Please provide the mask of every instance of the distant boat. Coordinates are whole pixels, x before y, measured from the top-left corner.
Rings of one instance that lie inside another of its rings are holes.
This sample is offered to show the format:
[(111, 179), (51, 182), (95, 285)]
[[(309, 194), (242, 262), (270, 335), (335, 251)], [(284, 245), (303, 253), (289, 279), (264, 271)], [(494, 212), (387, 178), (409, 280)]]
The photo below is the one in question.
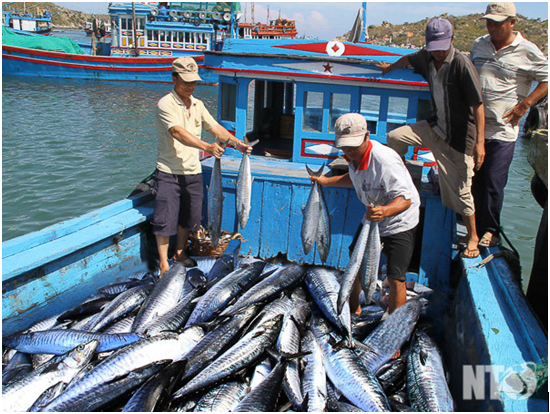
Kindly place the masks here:
[[(237, 35), (237, 26), (240, 14), (240, 3), (204, 3), (110, 3), (109, 7), (111, 35), (111, 43), (101, 42), (95, 43), (95, 36), (92, 40), (91, 56), (74, 53), (60, 53), (56, 47), (31, 47), (42, 50), (29, 49), (30, 46), (3, 42), (2, 52), (3, 74), (9, 75), (34, 76), (123, 81), (161, 82), (171, 83), (171, 62), (181, 56), (189, 56), (201, 63), (205, 51), (220, 50), (224, 41)], [(206, 70), (199, 63), (200, 75), (205, 83), (217, 83), (217, 77), (212, 71)]]
[(91, 20), (85, 21), (85, 25), (84, 29), (88, 37), (91, 37), (95, 33), (97, 38), (104, 38), (102, 37), (111, 38), (111, 26), (110, 22), (100, 21), (95, 19)]
[(6, 10), (2, 10), (2, 24), (16, 32), (24, 34), (28, 33), (35, 34), (48, 35), (52, 30), (51, 15), (49, 11), (45, 11), (44, 13), (38, 13), (18, 12)]
[(276, 39), (295, 38), (298, 33), (295, 25), (295, 21), (281, 18), (275, 20), (271, 20), (269, 24), (255, 23), (239, 23), (238, 26), (239, 30), (238, 34), (238, 38), (249, 39)]

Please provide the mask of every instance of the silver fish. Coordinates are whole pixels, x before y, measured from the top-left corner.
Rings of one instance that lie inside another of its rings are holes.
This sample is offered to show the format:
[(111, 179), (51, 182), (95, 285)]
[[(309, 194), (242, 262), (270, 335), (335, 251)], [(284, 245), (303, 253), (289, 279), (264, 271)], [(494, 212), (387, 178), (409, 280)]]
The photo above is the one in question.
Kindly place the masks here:
[(324, 363), (328, 376), (332, 382), (348, 400), (361, 409), (368, 412), (390, 411), (389, 403), (380, 384), (372, 372), (368, 370), (361, 360), (360, 356), (355, 350), (344, 347), (337, 351), (331, 346), (332, 338), (338, 342), (342, 338), (331, 330), (327, 323), (317, 314), (313, 314), (312, 317), (311, 329), (315, 336), (323, 353)]
[(407, 361), (407, 372), (406, 377), (408, 394), (411, 405), (416, 411), (437, 412), (450, 412), (454, 411), (454, 405), (452, 397), (446, 381), (442, 360), (436, 345), (430, 337), (423, 331), (417, 330), (413, 336), (412, 344)]
[[(305, 207), (303, 210), (303, 219), (301, 231), (302, 243), (305, 255), (309, 254), (316, 240), (321, 212), (319, 187), (317, 183), (314, 183), (309, 196)], [(312, 171), (306, 164), (306, 168), (311, 176), (317, 177), (321, 175), (324, 168), (323, 166), (316, 172)]]
[(339, 293), (341, 288), (334, 270), (329, 269), (322, 267), (312, 267), (307, 270), (305, 281), (311, 296), (323, 314), (347, 339), (351, 339), (351, 320), (349, 306), (347, 302), (344, 305), (342, 312), (338, 314), (337, 304)]
[(97, 340), (93, 340), (78, 346), (64, 355), (54, 358), (39, 369), (35, 370), (19, 381), (3, 388), (2, 397), (2, 406), (4, 412), (25, 411), (29, 410), (37, 399), (48, 389), (60, 382), (69, 383), (74, 376), (88, 363), (94, 354), (99, 343)]
[(319, 222), (316, 237), (316, 243), (319, 255), (323, 263), (326, 263), (330, 249), (331, 243), (331, 234), (330, 217), (323, 190), (321, 186), (317, 183), (314, 183), (318, 186), (319, 196), (319, 201), (320, 209)]
[(65, 411), (87, 396), (91, 390), (95, 389), (102, 384), (126, 375), (133, 371), (159, 361), (166, 360), (178, 361), (183, 359), (187, 353), (199, 342), (203, 335), (202, 327), (191, 327), (180, 334), (164, 333), (153, 337), (147, 338), (119, 350), (101, 362), (68, 388), (58, 397), (45, 407), (43, 411)]
[(193, 411), (196, 412), (232, 412), (243, 398), (245, 396), (247, 387), (245, 383), (236, 381), (233, 381), (224, 383), (207, 392), (198, 402)]
[(383, 320), (381, 324), (369, 334), (363, 343), (376, 352), (364, 352), (360, 351), (363, 357), (363, 361), (367, 367), (372, 372), (376, 373), (381, 366), (390, 360), (390, 359), (403, 345), (409, 338), (413, 331), (420, 314), (420, 302), (417, 298), (407, 302), (402, 306), (398, 308), (391, 314)]
[[(244, 229), (247, 223), (249, 217), (251, 205), (252, 177), (251, 172), (250, 159), (248, 153), (244, 153), (240, 164), (236, 186), (236, 209), (241, 229)], [(254, 143), (249, 143), (245, 135), (244, 142), (248, 145), (252, 146), (259, 142), (257, 139)]]
[(381, 250), (381, 246), (378, 222), (370, 222), (370, 226), (369, 233), (365, 255), (360, 268), (359, 273), (360, 282), (365, 295), (365, 301), (367, 305), (371, 302), (373, 294), (376, 288), (376, 282), (378, 279), (378, 272)]
[(211, 243), (214, 248), (217, 248), (221, 232), (221, 227), (223, 208), (223, 200), (224, 200), (222, 184), (221, 163), (221, 159), (217, 158), (214, 161), (210, 183), (208, 190), (208, 202), (207, 206), (208, 220), (208, 231), (209, 229)]
[(308, 330), (302, 339), (301, 350), (309, 354), (305, 355), (302, 360), (304, 366), (302, 379), (301, 383), (302, 387), (302, 394), (307, 397), (307, 407), (302, 407), (310, 412), (324, 412), (327, 404), (327, 391), (326, 372), (323, 363), (323, 357), (322, 352), (312, 332)]
[(348, 300), (351, 293), (352, 289), (365, 255), (370, 229), (370, 221), (366, 220), (360, 233), (348, 264), (344, 272), (337, 304), (337, 308), (339, 315), (342, 312), (344, 305)]
[(158, 280), (150, 294), (141, 307), (134, 321), (132, 328), (132, 332), (139, 333), (143, 333), (146, 326), (171, 310), (176, 306), (183, 291), (187, 275), (186, 270), (182, 263), (176, 263), (173, 267), (166, 271), (162, 277)]

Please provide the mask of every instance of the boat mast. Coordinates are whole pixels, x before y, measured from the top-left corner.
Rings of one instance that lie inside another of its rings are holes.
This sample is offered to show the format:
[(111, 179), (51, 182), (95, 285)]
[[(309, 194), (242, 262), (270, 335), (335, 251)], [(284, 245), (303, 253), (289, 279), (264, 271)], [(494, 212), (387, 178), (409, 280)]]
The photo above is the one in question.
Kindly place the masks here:
[(132, 9), (133, 29), (133, 34), (134, 48), (134, 52), (135, 56), (139, 56), (139, 53), (137, 41), (137, 30), (136, 23), (137, 23), (135, 11), (135, 2), (132, 2)]
[(367, 40), (368, 38), (367, 26), (366, 22), (367, 14), (367, 2), (362, 2), (362, 7), (363, 11), (362, 15), (362, 19), (363, 25), (362, 23), (362, 28), (359, 40), (363, 42)]

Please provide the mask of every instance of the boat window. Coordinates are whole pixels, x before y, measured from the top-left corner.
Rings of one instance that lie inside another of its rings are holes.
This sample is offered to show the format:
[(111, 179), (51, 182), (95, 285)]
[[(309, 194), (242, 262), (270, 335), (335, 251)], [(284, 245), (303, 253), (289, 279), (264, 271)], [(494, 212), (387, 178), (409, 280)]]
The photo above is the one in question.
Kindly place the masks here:
[(121, 21), (121, 28), (122, 30), (126, 30), (127, 28), (127, 19), (122, 18)]
[(380, 95), (361, 94), (360, 112), (367, 121), (368, 123), (368, 129), (371, 134), (376, 135), (377, 133), (377, 127), (380, 110), (380, 105), (381, 99)]
[(222, 105), (221, 106), (221, 119), (225, 121), (236, 122), (236, 84), (222, 83), (221, 94)]
[(330, 115), (329, 132), (334, 132), (334, 126), (337, 119), (342, 115), (351, 111), (351, 95), (347, 94), (331, 93), (330, 98)]
[(178, 32), (178, 42), (183, 43), (184, 41), (184, 33), (182, 32)]
[(304, 115), (303, 130), (313, 132), (322, 132), (322, 122), (323, 108), (324, 92), (305, 92), (305, 96), (304, 103), (305, 101)]
[(127, 19), (127, 22), (128, 30), (133, 30), (133, 23), (132, 19)]
[(389, 132), (401, 126), (406, 124), (409, 98), (397, 97), (391, 96), (393, 97), (389, 97), (388, 103), (388, 107), (387, 122), (386, 132)]
[(248, 86), (247, 113), (246, 128), (247, 134), (254, 130), (254, 112), (255, 104), (254, 100), (256, 87), (256, 81), (255, 79), (250, 82)]

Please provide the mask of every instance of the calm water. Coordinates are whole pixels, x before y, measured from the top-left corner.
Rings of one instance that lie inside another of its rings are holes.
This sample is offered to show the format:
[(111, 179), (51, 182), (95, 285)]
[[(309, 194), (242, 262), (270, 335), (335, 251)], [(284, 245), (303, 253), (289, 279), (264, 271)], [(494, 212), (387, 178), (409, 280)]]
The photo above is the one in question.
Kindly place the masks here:
[[(168, 84), (155, 84), (66, 80), (54, 80), (4, 76), (2, 87), (2, 147), (3, 153), (2, 176), (2, 240), (7, 240), (67, 219), (78, 216), (126, 197), (140, 181), (155, 169), (156, 149), (155, 107), (158, 100), (172, 89)], [(542, 212), (530, 193), (530, 180), (533, 173), (527, 161), (528, 141), (520, 139), (517, 144), (505, 201), (503, 220), (505, 231), (520, 254), (522, 262), (524, 279), (528, 279), (533, 257), (534, 241)], [(210, 86), (198, 86), (194, 94), (201, 98), (215, 117), (217, 110), (217, 88)]]

